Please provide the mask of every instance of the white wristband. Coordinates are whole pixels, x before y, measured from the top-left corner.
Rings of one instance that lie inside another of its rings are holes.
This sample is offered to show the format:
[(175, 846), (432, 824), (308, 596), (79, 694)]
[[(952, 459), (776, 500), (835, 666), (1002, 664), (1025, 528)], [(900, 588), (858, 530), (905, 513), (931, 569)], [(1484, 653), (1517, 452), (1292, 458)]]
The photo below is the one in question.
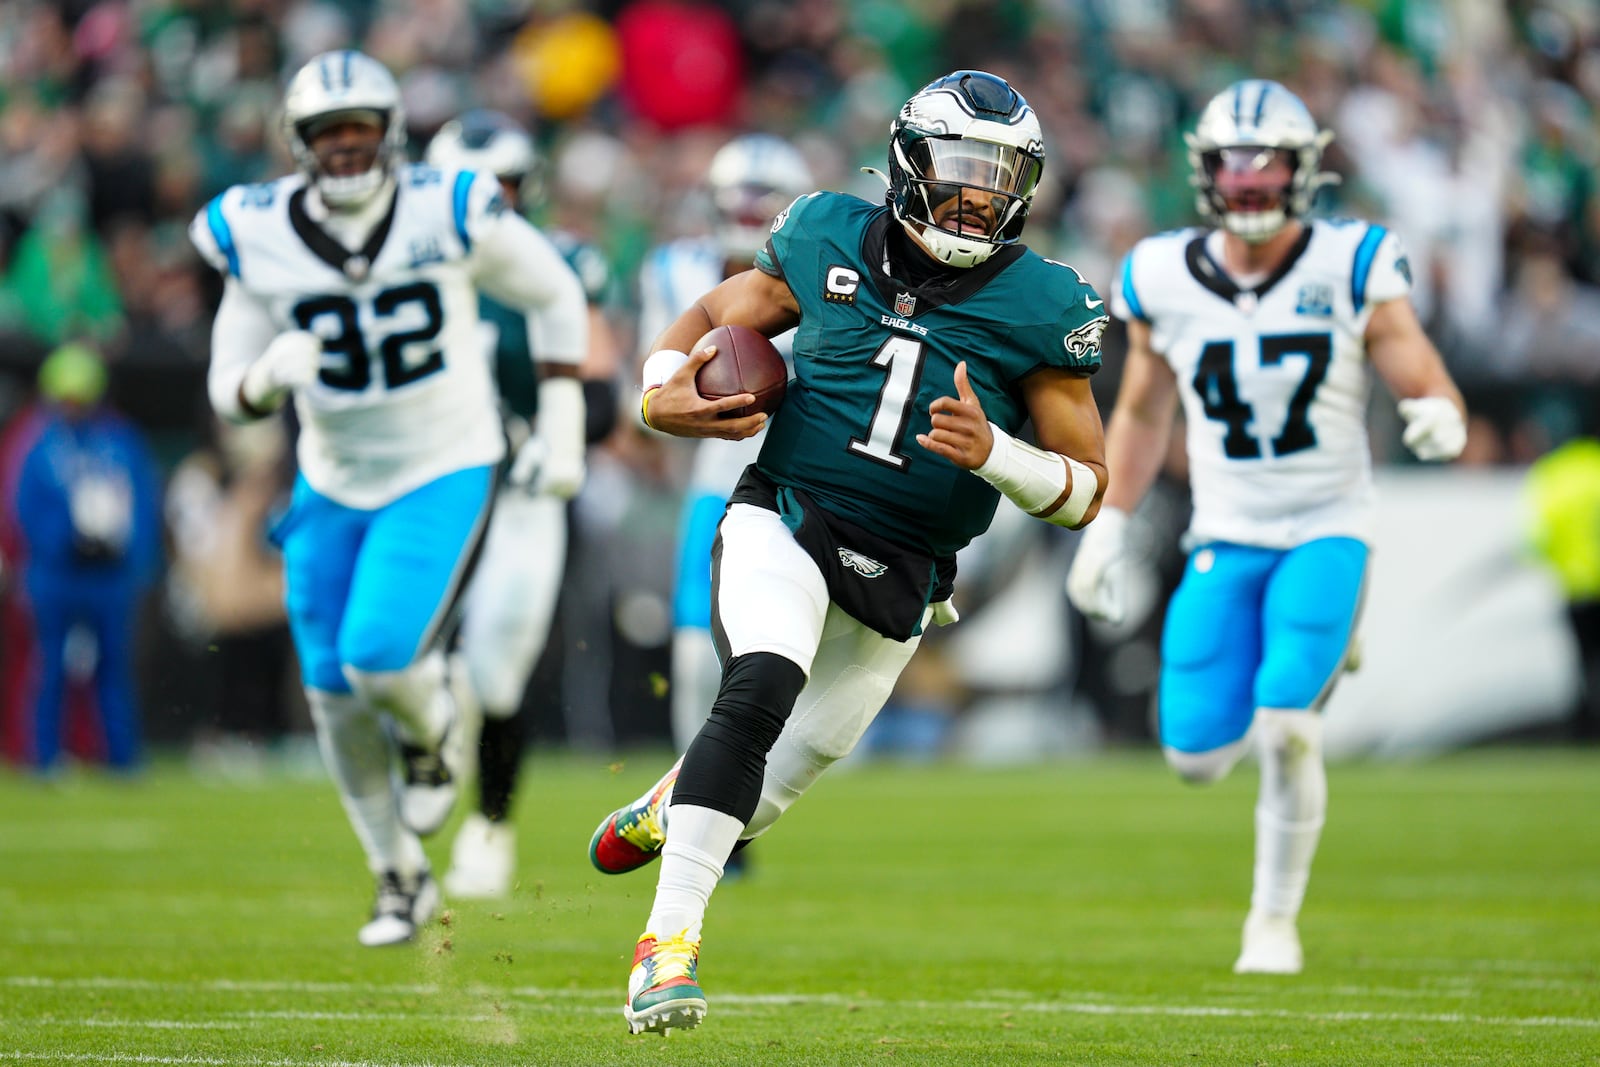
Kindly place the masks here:
[(689, 356), (683, 352), (667, 349), (663, 349), (652, 353), (646, 360), (642, 369), (642, 389), (646, 391), (664, 384), (674, 373), (688, 362)]
[[(1054, 452), (1043, 450), (1019, 441), (991, 422), (994, 443), (988, 459), (972, 472), (987, 481), (1025, 512), (1052, 524), (1071, 527), (1082, 521), (1098, 488), (1097, 478), (1092, 470), (1083, 464)], [(1071, 490), (1062, 505), (1048, 514), (1044, 514), (1068, 487), (1069, 473), (1071, 480)]]

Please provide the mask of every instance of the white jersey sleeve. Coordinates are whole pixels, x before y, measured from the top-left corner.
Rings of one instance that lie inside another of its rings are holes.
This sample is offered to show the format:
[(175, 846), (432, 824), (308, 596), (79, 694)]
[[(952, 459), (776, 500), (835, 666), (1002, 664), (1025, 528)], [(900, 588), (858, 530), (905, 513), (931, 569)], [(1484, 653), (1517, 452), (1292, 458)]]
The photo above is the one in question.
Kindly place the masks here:
[(519, 215), (507, 209), (497, 182), (489, 175), (478, 175), (466, 188), (463, 226), (470, 249), (473, 280), (483, 291), (505, 305), (527, 312), (533, 349), (541, 361), (577, 366), (586, 356), (588, 340), (588, 302), (581, 280), (554, 244)]
[(1380, 226), (1370, 226), (1358, 247), (1352, 266), (1352, 291), (1359, 287), (1360, 295), (1356, 302), (1359, 310), (1375, 307), (1389, 301), (1411, 295), (1412, 280), (1409, 262), (1398, 235)]

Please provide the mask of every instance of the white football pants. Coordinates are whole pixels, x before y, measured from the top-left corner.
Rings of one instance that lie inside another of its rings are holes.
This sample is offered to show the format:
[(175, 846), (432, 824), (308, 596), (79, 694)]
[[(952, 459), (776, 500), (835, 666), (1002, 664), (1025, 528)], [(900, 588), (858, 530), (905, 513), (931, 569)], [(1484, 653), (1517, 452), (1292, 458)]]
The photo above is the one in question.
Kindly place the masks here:
[(564, 569), (567, 541), (566, 501), (507, 489), (498, 497), (481, 558), (466, 596), (461, 634), (462, 650), (472, 684), (487, 717), (507, 718), (519, 708), (528, 679), (548, 641)]

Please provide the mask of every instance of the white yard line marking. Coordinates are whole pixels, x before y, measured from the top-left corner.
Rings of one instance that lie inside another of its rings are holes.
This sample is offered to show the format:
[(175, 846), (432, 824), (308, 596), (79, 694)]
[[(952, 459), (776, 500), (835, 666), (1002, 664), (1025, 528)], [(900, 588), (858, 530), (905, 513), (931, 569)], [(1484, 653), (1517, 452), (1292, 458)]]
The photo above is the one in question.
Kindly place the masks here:
[[(714, 998), (719, 1007), (752, 1008), (794, 1005), (811, 1005), (855, 1009), (911, 1009), (940, 1012), (1011, 1012), (1113, 1016), (1146, 1016), (1293, 1020), (1313, 1022), (1396, 1022), (1503, 1027), (1600, 1029), (1600, 1018), (1577, 1016), (1482, 1016), (1464, 1012), (1312, 1011), (1220, 1005), (1168, 1003), (1114, 1003), (1107, 1000), (1040, 1000), (1000, 996), (986, 999), (942, 1000), (888, 1000), (832, 994), (718, 994)], [(22, 976), (0, 980), (0, 984), (11, 986), (200, 989), (249, 992), (276, 991), (361, 994), (468, 994), (558, 1003), (518, 1003), (518, 1010), (571, 1010), (571, 1000), (594, 1000), (608, 1003), (579, 1010), (608, 1012), (620, 998), (616, 990), (468, 987), (272, 982), (161, 982), (132, 979), (54, 979)], [(238, 1027), (240, 1019), (333, 1019), (349, 1021), (389, 1021), (398, 1016), (384, 1013), (283, 1012), (223, 1013), (217, 1028)], [(74, 1020), (57, 1018), (50, 1021), (55, 1026), (205, 1027), (212, 1024), (199, 1021), (144, 1021)], [(490, 1015), (440, 1015), (435, 1018), (488, 1019)]]
[(0, 1050), (0, 1061), (66, 1063), (167, 1065), (177, 1067), (464, 1067), (468, 1066), (426, 1061), (407, 1063), (388, 1061), (355, 1061), (318, 1058), (306, 1060), (229, 1055), (226, 1059), (195, 1055), (172, 1056), (114, 1053), (70, 1053), (56, 1052), (42, 1053)]

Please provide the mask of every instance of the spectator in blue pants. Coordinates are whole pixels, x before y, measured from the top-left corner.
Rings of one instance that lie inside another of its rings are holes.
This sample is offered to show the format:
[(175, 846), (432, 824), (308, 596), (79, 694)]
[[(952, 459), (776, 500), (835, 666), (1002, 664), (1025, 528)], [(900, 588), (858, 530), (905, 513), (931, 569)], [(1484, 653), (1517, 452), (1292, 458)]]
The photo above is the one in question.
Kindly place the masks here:
[(22, 463), (15, 504), (25, 546), (23, 585), (35, 621), (39, 660), (39, 680), (33, 730), (32, 763), (43, 773), (53, 770), (60, 755), (64, 692), (68, 670), (69, 638), (76, 632), (93, 638), (95, 691), (104, 730), (107, 762), (120, 770), (134, 769), (140, 760), (140, 729), (132, 665), (134, 623), (141, 594), (156, 571), (160, 550), (160, 484), (144, 438), (130, 422), (101, 403), (108, 374), (98, 355), (83, 345), (67, 344), (53, 352), (40, 367), (38, 385), (46, 410), (39, 436)]

